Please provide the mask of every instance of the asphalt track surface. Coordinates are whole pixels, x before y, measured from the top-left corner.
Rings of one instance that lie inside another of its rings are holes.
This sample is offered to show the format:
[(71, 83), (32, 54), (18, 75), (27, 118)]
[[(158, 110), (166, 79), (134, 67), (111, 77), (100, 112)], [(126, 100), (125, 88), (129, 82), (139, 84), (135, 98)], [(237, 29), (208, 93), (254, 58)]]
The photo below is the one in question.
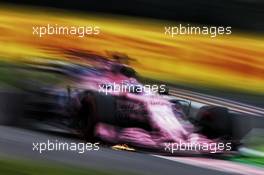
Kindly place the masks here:
[[(261, 175), (264, 169), (260, 168), (256, 169), (245, 165), (240, 165), (224, 161), (210, 159), (170, 157), (157, 156), (144, 153), (121, 151), (116, 151), (106, 147), (100, 147), (100, 151), (86, 151), (85, 153), (81, 154), (75, 151), (46, 151), (41, 154), (37, 151), (33, 151), (33, 142), (47, 142), (47, 140), (71, 143), (71, 142), (78, 143), (83, 141), (71, 135), (64, 135), (57, 133), (38, 131), (20, 128), (4, 126), (0, 126), (0, 158), (3, 157), (17, 158), (61, 163), (64, 165), (71, 165), (96, 169), (100, 169), (111, 172), (116, 171), (127, 173), (150, 175), (155, 175), (164, 174), (168, 175), (172, 174), (187, 175), (217, 175), (244, 174)], [(256, 117), (262, 119), (263, 109), (250, 106), (236, 102), (211, 97), (195, 93), (191, 93), (184, 90), (173, 89), (172, 95), (191, 98), (190, 100), (201, 100), (216, 104), (223, 103), (222, 106), (231, 107), (237, 110), (242, 110), (246, 112), (254, 113)]]
[(5, 157), (26, 158), (32, 160), (44, 160), (50, 162), (54, 162), (61, 163), (65, 165), (73, 165), (91, 168), (107, 170), (111, 171), (128, 172), (135, 174), (158, 175), (158, 174), (165, 175), (175, 174), (184, 175), (226, 175), (230, 173), (207, 169), (172, 161), (146, 154), (140, 153), (112, 150), (108, 148), (100, 148), (99, 151), (88, 151), (83, 154), (80, 154), (74, 151), (55, 151), (45, 152), (41, 154), (37, 151), (33, 151), (33, 142), (47, 142), (47, 140), (57, 140), (60, 142), (80, 142), (76, 139), (58, 136), (41, 132), (23, 129), (4, 126), (0, 126), (0, 155)]

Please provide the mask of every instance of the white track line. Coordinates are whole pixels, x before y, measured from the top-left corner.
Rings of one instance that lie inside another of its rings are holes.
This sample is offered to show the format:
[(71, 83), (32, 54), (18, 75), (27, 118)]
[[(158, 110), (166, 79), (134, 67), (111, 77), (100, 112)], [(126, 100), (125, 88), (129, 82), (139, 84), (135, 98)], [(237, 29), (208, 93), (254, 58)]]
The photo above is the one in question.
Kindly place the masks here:
[(264, 168), (257, 167), (235, 162), (214, 159), (204, 158), (183, 157), (169, 157), (165, 156), (153, 155), (153, 156), (161, 158), (168, 160), (186, 164), (202, 168), (219, 171), (223, 172), (236, 174), (243, 175), (264, 175)]
[(259, 107), (257, 107), (243, 103), (242, 103), (235, 101), (227, 99), (225, 99), (218, 97), (208, 95), (194, 92), (186, 90), (179, 89), (173, 88), (169, 90), (171, 91), (170, 92), (174, 93), (178, 93), (179, 94), (192, 96), (194, 97), (207, 99), (212, 100), (219, 101), (229, 104), (236, 105), (237, 107), (237, 105), (252, 109), (258, 111), (260, 111), (264, 113), (264, 109)]
[(214, 105), (226, 107), (234, 111), (243, 113), (256, 116), (262, 117), (264, 116), (264, 112), (262, 108), (256, 109), (252, 105), (252, 108), (249, 108), (247, 104), (246, 108), (244, 105), (245, 104), (237, 105), (239, 103), (234, 104), (230, 102), (226, 102), (223, 100), (218, 100), (205, 97), (201, 96), (193, 96), (191, 93), (187, 95), (176, 91), (171, 91), (170, 95), (172, 95), (178, 97), (187, 99), (198, 102), (210, 105)]

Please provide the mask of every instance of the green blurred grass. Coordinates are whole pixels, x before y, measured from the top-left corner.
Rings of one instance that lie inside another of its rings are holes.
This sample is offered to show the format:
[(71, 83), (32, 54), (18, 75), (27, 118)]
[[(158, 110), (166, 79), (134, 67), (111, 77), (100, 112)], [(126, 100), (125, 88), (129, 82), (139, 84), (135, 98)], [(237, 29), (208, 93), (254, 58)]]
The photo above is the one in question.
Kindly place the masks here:
[(32, 84), (40, 86), (51, 86), (61, 84), (66, 82), (67, 83), (65, 76), (51, 72), (48, 72), (36, 70), (31, 69), (22, 64), (21, 65), (11, 64), (4, 63), (0, 61), (0, 87), (3, 89), (13, 89), (20, 90), (27, 89), (27, 86), (31, 86)]
[(112, 170), (111, 172), (104, 170), (99, 170), (86, 168), (82, 168), (78, 167), (51, 163), (45, 163), (36, 161), (22, 160), (0, 159), (0, 174), (7, 175), (117, 175), (121, 174), (132, 175), (129, 173), (113, 172)]
[(249, 157), (243, 156), (240, 156), (236, 157), (230, 159), (233, 161), (244, 163), (253, 165), (258, 166), (259, 166), (263, 167), (264, 165), (264, 158), (262, 157)]

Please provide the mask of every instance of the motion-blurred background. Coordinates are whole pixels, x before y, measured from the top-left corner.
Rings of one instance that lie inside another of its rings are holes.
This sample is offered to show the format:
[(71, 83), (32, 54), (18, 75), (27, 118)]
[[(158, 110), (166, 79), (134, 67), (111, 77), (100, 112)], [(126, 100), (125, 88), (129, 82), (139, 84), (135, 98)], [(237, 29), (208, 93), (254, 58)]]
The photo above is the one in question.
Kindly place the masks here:
[[(117, 1), (102, 2), (98, 1), (77, 1), (73, 3), (69, 1), (39, 1), (35, 2), (27, 1), (13, 1), (14, 4), (3, 5), (1, 11), (1, 51), (2, 58), (9, 57), (20, 61), (24, 59), (34, 61), (33, 57), (46, 57), (56, 59), (65, 59), (66, 49), (96, 52), (104, 56), (107, 51), (124, 53), (137, 60), (134, 66), (138, 72), (147, 77), (175, 83), (191, 87), (195, 86), (210, 89), (218, 89), (218, 92), (226, 90), (233, 91), (232, 95), (238, 91), (263, 95), (263, 23), (263, 3), (259, 1), (223, 1), (219, 2), (203, 1), (188, 1), (180, 2), (168, 1), (164, 2), (154, 1), (131, 1), (127, 2)], [(82, 38), (59, 36), (48, 36), (40, 39), (32, 36), (32, 26), (37, 26), (45, 23), (64, 25), (87, 25), (91, 24), (101, 26), (102, 34), (98, 37)], [(193, 25), (224, 26), (232, 26), (232, 36), (214, 38), (199, 36), (192, 36), (169, 38), (164, 35), (164, 26), (174, 26), (180, 23)], [(259, 99), (252, 99), (256, 105), (262, 105)], [(17, 6), (20, 4), (36, 6)]]
[[(85, 66), (90, 64), (86, 58), (90, 53), (110, 59), (114, 53), (122, 54), (132, 59), (129, 63), (138, 73), (141, 77), (149, 81), (164, 82), (171, 86), (241, 102), (263, 108), (264, 102), (264, 2), (260, 0), (218, 0), (214, 1), (206, 0), (190, 0), (180, 1), (166, 0), (162, 1), (156, 0), (137, 0), (131, 1), (111, 0), (107, 1), (99, 0), (85, 1), (81, 0), (69, 1), (59, 0), (55, 1), (49, 0), (30, 1), (24, 0), (12, 0), (0, 2), (0, 87), (2, 94), (20, 91), (26, 87), (41, 84), (51, 86), (59, 84), (67, 85), (73, 81), (55, 71), (54, 65), (76, 64)], [(32, 34), (32, 26), (42, 26), (49, 24), (54, 24), (70, 26), (78, 26), (95, 25), (101, 27), (101, 34), (97, 36), (90, 36), (82, 38), (74, 36), (61, 36), (51, 35), (40, 38)], [(172, 38), (164, 35), (164, 27), (178, 25), (179, 23), (197, 26), (232, 26), (232, 35), (211, 38), (207, 36), (176, 36)], [(11, 172), (5, 167), (16, 165), (13, 169), (13, 174), (35, 174), (42, 171), (43, 167), (29, 166), (32, 162), (21, 164), (19, 160), (10, 160), (3, 150), (3, 157), (0, 164), (0, 172)], [(249, 162), (255, 166), (263, 166), (263, 158), (243, 158), (239, 157), (233, 161)], [(59, 173), (66, 174), (64, 165), (51, 168), (48, 164), (46, 174)], [(2, 132), (18, 132), (20, 136), (14, 133), (14, 140), (25, 137), (31, 133), (21, 133), (21, 131), (9, 131), (10, 128), (4, 128)], [(108, 164), (106, 172), (89, 171), (72, 169), (68, 171), (79, 171), (85, 174), (89, 172), (93, 174), (104, 173), (108, 174), (112, 164)], [(256, 134), (259, 139), (263, 133), (261, 129), (248, 137), (253, 138)], [(95, 156), (99, 164), (104, 164), (104, 152), (99, 158)], [(160, 164), (151, 159), (148, 164)], [(106, 156), (114, 156), (116, 155), (107, 151)], [(36, 71), (40, 69), (52, 70), (48, 72)], [(148, 160), (138, 155), (135, 160), (142, 158), (147, 162)], [(98, 168), (96, 164), (90, 163), (91, 167)], [(173, 166), (167, 168), (173, 172)], [(257, 118), (258, 123), (264, 121)], [(1, 106), (5, 103), (2, 99)], [(17, 148), (17, 153), (22, 149)], [(22, 172), (23, 167), (28, 167)], [(143, 171), (131, 171), (138, 173)], [(213, 172), (205, 172), (209, 175)], [(259, 149), (263, 151), (262, 145)], [(76, 163), (78, 166), (83, 163)]]

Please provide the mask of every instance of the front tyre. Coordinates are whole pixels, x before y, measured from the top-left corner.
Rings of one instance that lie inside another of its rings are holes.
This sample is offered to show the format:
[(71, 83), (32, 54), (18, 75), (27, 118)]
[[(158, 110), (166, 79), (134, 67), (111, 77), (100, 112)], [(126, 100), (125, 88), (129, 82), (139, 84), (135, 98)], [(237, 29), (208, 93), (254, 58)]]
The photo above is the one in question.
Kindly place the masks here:
[(97, 112), (96, 99), (93, 93), (90, 92), (86, 94), (81, 101), (81, 108), (79, 112), (80, 124), (80, 129), (82, 136), (86, 141), (93, 142), (95, 141), (95, 128), (97, 121)]

